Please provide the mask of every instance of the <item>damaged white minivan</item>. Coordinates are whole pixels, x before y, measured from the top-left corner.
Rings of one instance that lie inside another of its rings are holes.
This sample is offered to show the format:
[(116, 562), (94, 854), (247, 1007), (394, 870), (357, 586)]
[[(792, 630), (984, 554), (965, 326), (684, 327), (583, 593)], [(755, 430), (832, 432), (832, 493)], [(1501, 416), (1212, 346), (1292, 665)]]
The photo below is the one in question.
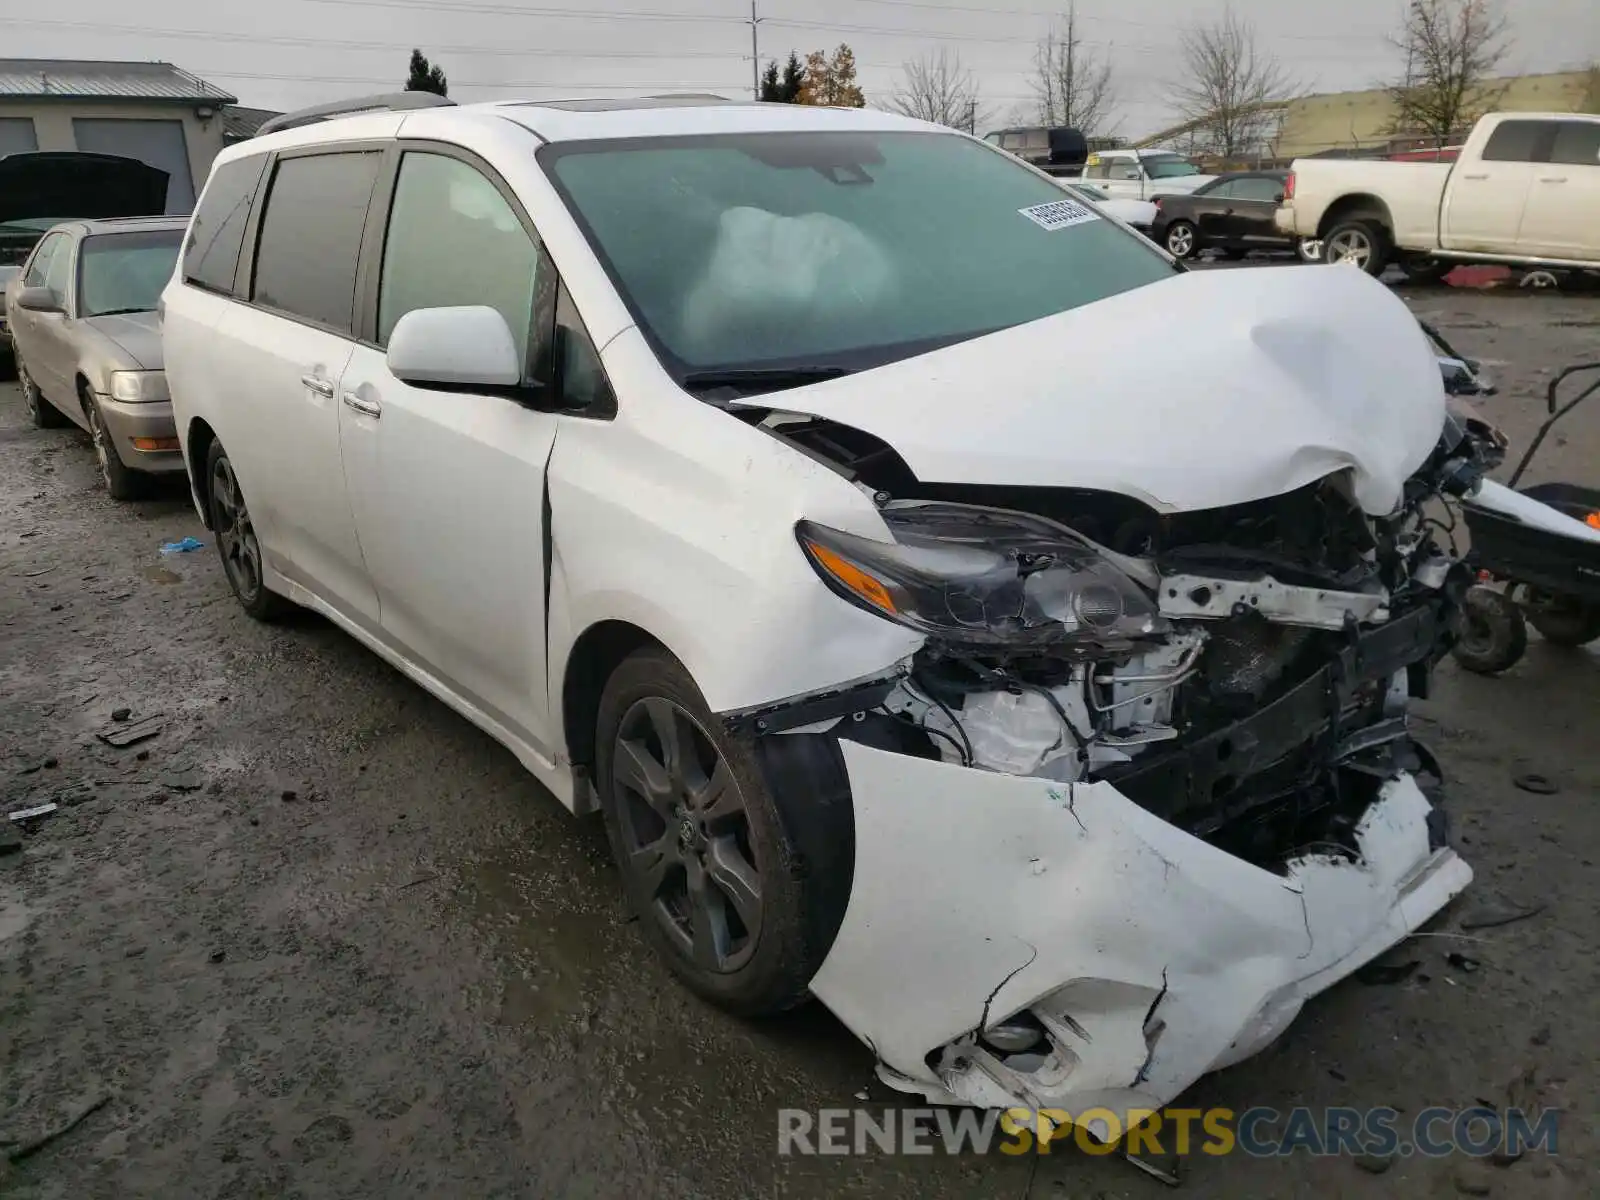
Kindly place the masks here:
[(1027, 165), (970, 137), (887, 114), (685, 98), (458, 106), (417, 95), (293, 114), (218, 157), (164, 301), (165, 361), (197, 503), (245, 610), (265, 619), (292, 602), (316, 609), (501, 741), (574, 812), (601, 811), (640, 926), (690, 988), (738, 1013), (775, 1012), (815, 994), (872, 1050), (887, 1082), (938, 1101), (1124, 1111), (1167, 1103), (1203, 1073), (1251, 1054), (1282, 1032), (1304, 1002), (1414, 930), (1468, 883), (1471, 871), (1448, 846), (1436, 764), (1407, 735), (1406, 708), (1449, 645), (1466, 573), (1431, 538), (1424, 502), (1474, 486), (1492, 443), (1448, 409), (1434, 352), (1400, 300), (1359, 272), (1312, 268), (1193, 273)]

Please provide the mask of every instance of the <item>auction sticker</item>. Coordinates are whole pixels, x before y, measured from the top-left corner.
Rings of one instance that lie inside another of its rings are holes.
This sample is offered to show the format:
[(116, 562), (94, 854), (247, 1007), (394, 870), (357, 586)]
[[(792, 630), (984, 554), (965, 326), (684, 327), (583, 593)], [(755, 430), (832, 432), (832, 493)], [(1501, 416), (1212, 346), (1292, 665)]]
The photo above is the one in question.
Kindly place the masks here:
[(1024, 216), (1047, 231), (1053, 231), (1100, 219), (1098, 215), (1086, 206), (1070, 199), (1064, 199), (1017, 210)]

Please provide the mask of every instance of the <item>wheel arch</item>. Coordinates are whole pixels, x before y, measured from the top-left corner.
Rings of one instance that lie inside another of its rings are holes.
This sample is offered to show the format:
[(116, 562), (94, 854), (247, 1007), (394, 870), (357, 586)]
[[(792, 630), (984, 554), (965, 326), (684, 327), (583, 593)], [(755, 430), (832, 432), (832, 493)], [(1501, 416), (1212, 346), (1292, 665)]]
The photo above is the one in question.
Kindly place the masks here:
[(203, 418), (193, 417), (183, 434), (183, 443), (192, 497), (203, 526), (209, 530), (213, 528), (209, 491), (209, 482), (205, 469), (205, 464), (211, 446), (217, 439), (215, 432)]
[(1379, 197), (1369, 193), (1353, 193), (1341, 197), (1327, 207), (1318, 226), (1316, 240), (1325, 240), (1327, 236), (1337, 225), (1353, 218), (1368, 217), (1380, 225), (1392, 241), (1394, 230), (1394, 223), (1388, 205)]
[[(596, 727), (601, 697), (609, 678), (623, 661), (641, 649), (652, 647), (673, 653), (662, 640), (637, 624), (622, 619), (603, 619), (587, 627), (575, 640), (567, 657), (560, 686), (561, 727), (568, 760), (573, 770), (587, 779), (592, 779), (596, 760)], [(578, 811), (587, 811), (587, 804), (580, 799), (577, 805)]]

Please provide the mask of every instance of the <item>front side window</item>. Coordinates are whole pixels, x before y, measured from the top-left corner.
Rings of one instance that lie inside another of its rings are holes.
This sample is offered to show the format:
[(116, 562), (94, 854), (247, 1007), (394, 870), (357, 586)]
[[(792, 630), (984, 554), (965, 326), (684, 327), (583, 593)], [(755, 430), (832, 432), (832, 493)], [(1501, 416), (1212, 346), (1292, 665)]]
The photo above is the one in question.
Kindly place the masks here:
[(222, 163), (214, 169), (192, 220), (184, 253), (184, 281), (227, 295), (233, 291), (237, 267), (252, 206), (267, 160), (264, 154)]
[(359, 252), (368, 209), (381, 158), (377, 152), (343, 152), (285, 158), (277, 164), (262, 219), (256, 253), (252, 299), (258, 304), (347, 335), (352, 329)]
[(1550, 157), (1550, 162), (1600, 168), (1600, 121), (1561, 121), (1558, 125)]
[(44, 286), (52, 259), (65, 240), (65, 236), (61, 234), (50, 234), (42, 240), (26, 270), (23, 280), (24, 287)]
[(1519, 162), (1528, 163), (1538, 161), (1542, 157), (1540, 149), (1552, 127), (1550, 122), (1530, 120), (1508, 120), (1502, 122), (1494, 129), (1485, 145), (1482, 155), (1483, 161)]
[(1142, 159), (1145, 169), (1150, 178), (1155, 179), (1175, 178), (1195, 175), (1200, 173), (1199, 168), (1187, 159), (1175, 154), (1144, 155)]
[(72, 270), (73, 254), (69, 239), (63, 236), (53, 254), (44, 275), (43, 284), (54, 296), (58, 303), (65, 305), (67, 299)]
[(1169, 277), (1174, 269), (1146, 241), (1079, 205), (1054, 182), (965, 138), (946, 133), (830, 131), (633, 139), (546, 145), (538, 154), (636, 320), (677, 377), (753, 367), (859, 370), (1058, 313)]
[(386, 345), (395, 325), (405, 313), (421, 308), (490, 305), (504, 316), (526, 364), (539, 256), (538, 246), (498, 187), (476, 168), (452, 156), (410, 151), (402, 159), (387, 231), (378, 308), (378, 342)]
[(80, 317), (88, 317), (154, 311), (162, 291), (173, 274), (183, 237), (181, 230), (161, 230), (90, 236), (80, 243), (78, 309)]

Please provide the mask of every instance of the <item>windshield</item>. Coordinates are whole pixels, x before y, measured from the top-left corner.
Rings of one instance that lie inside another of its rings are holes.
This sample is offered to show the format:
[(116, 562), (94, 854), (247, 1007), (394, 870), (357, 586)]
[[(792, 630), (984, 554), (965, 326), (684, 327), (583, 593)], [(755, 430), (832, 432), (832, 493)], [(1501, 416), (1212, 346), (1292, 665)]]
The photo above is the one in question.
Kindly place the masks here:
[(173, 229), (97, 235), (85, 238), (81, 245), (78, 308), (81, 317), (150, 311), (155, 310), (161, 291), (172, 277), (184, 230)]
[(551, 144), (538, 153), (642, 330), (676, 378), (753, 369), (860, 370), (1090, 303), (1170, 276), (1174, 268), (1146, 243), (1074, 200), (1060, 186), (979, 142), (946, 133), (842, 131), (718, 135)]
[(1195, 175), (1201, 172), (1194, 163), (1177, 155), (1142, 156), (1142, 161), (1149, 178), (1156, 179)]

